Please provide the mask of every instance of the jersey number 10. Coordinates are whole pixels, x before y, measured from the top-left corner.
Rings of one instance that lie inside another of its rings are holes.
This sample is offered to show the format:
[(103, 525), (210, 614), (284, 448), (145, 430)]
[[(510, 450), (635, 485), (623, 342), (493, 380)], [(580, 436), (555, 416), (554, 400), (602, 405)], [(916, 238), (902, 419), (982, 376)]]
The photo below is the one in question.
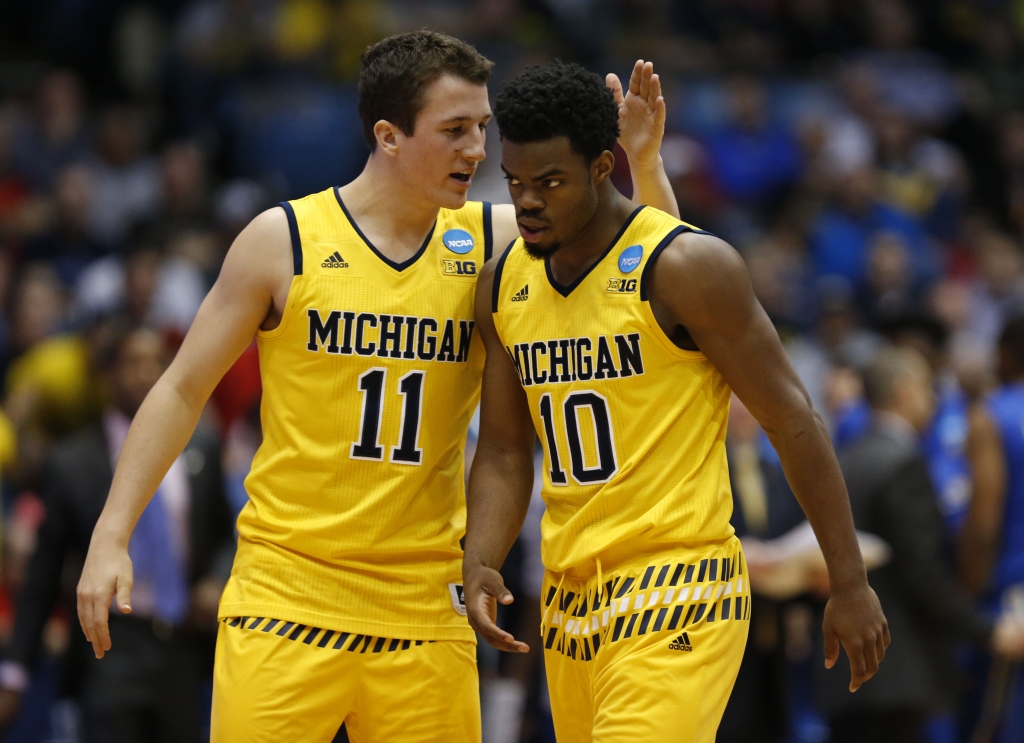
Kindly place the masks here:
[[(377, 461), (384, 461), (384, 448), (379, 441), (383, 407), (383, 397), (387, 373), (386, 368), (374, 367), (360, 375), (358, 386), (363, 395), (359, 440), (351, 445), (350, 458)], [(398, 390), (403, 399), (399, 444), (391, 447), (389, 461), (393, 463), (420, 465), (422, 460), (422, 449), (417, 447), (422, 413), (422, 394), (425, 372), (416, 370), (407, 373), (398, 380)]]
[[(597, 392), (586, 390), (570, 393), (562, 405), (565, 436), (569, 446), (571, 473), (577, 483), (584, 485), (607, 482), (617, 473), (617, 463), (613, 431), (606, 398)], [(559, 453), (553, 409), (550, 392), (541, 396), (539, 408), (544, 425), (550, 467), (549, 474), (551, 483), (556, 486), (564, 486), (568, 484), (566, 473), (562, 469), (562, 459)], [(586, 467), (583, 443), (581, 437), (579, 411), (583, 408), (589, 408), (593, 425), (593, 437), (596, 444), (598, 460), (596, 466)]]

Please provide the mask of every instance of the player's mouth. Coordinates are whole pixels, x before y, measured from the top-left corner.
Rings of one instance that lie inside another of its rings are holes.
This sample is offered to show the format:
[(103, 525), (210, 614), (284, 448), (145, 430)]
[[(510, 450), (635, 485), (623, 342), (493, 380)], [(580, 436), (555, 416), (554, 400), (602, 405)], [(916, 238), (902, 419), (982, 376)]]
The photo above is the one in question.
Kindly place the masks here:
[(524, 240), (531, 243), (538, 242), (544, 234), (549, 229), (546, 224), (538, 220), (526, 218), (517, 220), (518, 227)]
[(464, 170), (464, 171), (451, 172), (449, 177), (455, 181), (461, 186), (468, 189), (472, 182), (472, 177), (474, 173), (474, 170)]

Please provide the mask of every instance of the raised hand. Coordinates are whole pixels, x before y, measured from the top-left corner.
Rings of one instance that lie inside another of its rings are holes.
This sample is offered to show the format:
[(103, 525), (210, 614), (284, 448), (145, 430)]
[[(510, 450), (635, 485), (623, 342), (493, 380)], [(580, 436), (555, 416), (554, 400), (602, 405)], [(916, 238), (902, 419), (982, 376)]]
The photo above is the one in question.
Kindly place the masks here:
[(630, 77), (628, 91), (624, 94), (622, 85), (617, 75), (610, 73), (606, 76), (606, 84), (612, 91), (619, 110), (620, 137), (618, 141), (626, 153), (632, 165), (651, 167), (658, 161), (666, 120), (666, 106), (662, 94), (659, 76), (654, 73), (653, 63), (637, 59)]

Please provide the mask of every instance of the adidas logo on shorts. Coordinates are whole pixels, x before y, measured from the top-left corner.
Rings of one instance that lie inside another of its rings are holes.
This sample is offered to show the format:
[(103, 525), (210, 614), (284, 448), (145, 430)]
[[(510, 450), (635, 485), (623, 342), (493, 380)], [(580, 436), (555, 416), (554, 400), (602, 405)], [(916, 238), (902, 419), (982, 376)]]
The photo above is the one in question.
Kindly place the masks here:
[(512, 302), (519, 302), (526, 301), (528, 298), (529, 288), (527, 284), (514, 295), (511, 299)]
[(321, 264), (323, 268), (348, 268), (349, 264), (345, 262), (339, 252), (335, 251), (332, 255), (328, 256)]
[(689, 652), (693, 650), (686, 632), (684, 632), (668, 645), (669, 650), (675, 650)]

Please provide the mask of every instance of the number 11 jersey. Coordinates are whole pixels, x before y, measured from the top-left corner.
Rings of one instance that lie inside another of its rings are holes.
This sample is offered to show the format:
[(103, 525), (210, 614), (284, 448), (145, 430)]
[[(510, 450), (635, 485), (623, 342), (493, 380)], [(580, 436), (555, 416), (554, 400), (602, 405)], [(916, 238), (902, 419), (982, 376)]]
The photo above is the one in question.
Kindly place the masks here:
[(465, 531), (464, 454), (466, 432), (478, 400), (484, 351), (475, 331), (473, 304), (477, 273), (491, 252), (490, 205), (471, 201), (459, 210), (441, 210), (434, 228), (416, 255), (400, 264), (382, 255), (353, 222), (336, 188), (283, 204), (291, 232), (295, 274), (279, 327), (257, 335), (263, 390), (261, 417), (264, 438), (245, 484), (250, 499), (238, 518), (239, 544), (234, 566), (219, 612), (221, 617), (260, 616), (368, 635), (427, 640), (473, 640), (462, 606), (460, 541)]
[(548, 260), (533, 260), (518, 239), (497, 262), (491, 303), (496, 330), (520, 377), (536, 429), (545, 450), (542, 494), (548, 508), (542, 521), (542, 557), (545, 567), (559, 574), (572, 570), (577, 580), (595, 574), (598, 559), (604, 568), (642, 555), (722, 543), (734, 535), (730, 522), (732, 504), (725, 447), (730, 391), (720, 374), (702, 353), (679, 348), (663, 333), (649, 304), (651, 269), (661, 251), (678, 235), (696, 229), (650, 206), (636, 209), (596, 263), (567, 287), (554, 280)]

